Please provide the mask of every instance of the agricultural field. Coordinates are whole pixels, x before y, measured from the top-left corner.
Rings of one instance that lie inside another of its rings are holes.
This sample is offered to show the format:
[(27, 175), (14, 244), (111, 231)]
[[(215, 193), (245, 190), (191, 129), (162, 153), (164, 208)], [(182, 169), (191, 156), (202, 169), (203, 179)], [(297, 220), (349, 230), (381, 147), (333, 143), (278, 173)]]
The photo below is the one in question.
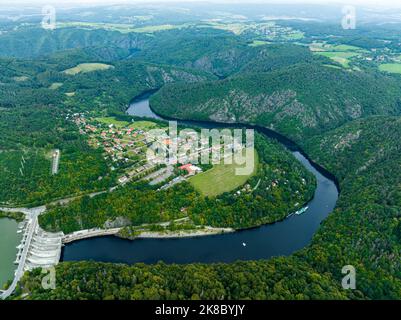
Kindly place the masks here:
[(13, 80), (17, 82), (23, 82), (28, 80), (29, 78), (26, 76), (21, 76), (17, 77), (13, 77)]
[(256, 47), (266, 45), (271, 44), (271, 42), (259, 40), (254, 40), (253, 42), (249, 44), (249, 46), (254, 47)]
[(401, 74), (401, 63), (390, 63), (386, 64), (382, 64), (379, 66), (379, 70), (383, 72), (398, 74)]
[(313, 42), (309, 47), (311, 51), (315, 54), (321, 55), (326, 57), (342, 65), (346, 69), (350, 68), (350, 64), (353, 58), (362, 56), (370, 52), (366, 50), (355, 46), (341, 44), (337, 45), (333, 45), (320, 42)]
[(141, 130), (148, 130), (153, 129), (160, 128), (157, 124), (151, 121), (135, 121), (128, 126), (131, 128)]
[[(210, 197), (214, 197), (221, 194), (225, 192), (229, 192), (245, 184), (247, 180), (257, 172), (258, 164), (258, 155), (255, 150), (254, 169), (252, 173), (248, 175), (236, 175), (236, 169), (244, 166), (236, 164), (218, 164), (213, 166), (213, 168), (203, 173), (197, 175), (190, 178), (189, 181), (195, 188), (198, 191), (204, 195)], [(251, 161), (251, 159), (247, 159), (247, 161)]]
[(90, 72), (97, 71), (107, 70), (111, 68), (115, 68), (113, 66), (101, 63), (84, 63), (77, 65), (78, 66), (63, 71), (63, 73), (67, 74), (68, 75), (75, 75), (79, 73), (86, 73)]
[(318, 52), (317, 54), (327, 57), (336, 62), (341, 64), (344, 68), (349, 68), (350, 66), (350, 59), (354, 57), (359, 56), (359, 54), (354, 52)]

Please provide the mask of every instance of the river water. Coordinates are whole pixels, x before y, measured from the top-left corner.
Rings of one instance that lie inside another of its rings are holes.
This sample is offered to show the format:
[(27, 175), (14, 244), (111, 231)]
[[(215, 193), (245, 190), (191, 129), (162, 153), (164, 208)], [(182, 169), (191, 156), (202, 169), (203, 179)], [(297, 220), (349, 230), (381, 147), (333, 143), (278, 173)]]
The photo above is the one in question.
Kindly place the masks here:
[[(238, 260), (248, 260), (267, 259), (274, 256), (289, 255), (307, 246), (323, 220), (333, 211), (338, 197), (338, 189), (332, 177), (322, 169), (312, 163), (300, 152), (294, 149), (294, 145), (288, 140), (267, 129), (257, 128), (263, 133), (270, 137), (277, 139), (291, 149), (293, 154), (317, 179), (317, 187), (312, 201), (308, 204), (309, 208), (303, 215), (293, 215), (282, 221), (272, 224), (228, 234), (200, 237), (172, 239), (139, 239), (132, 241), (117, 238), (112, 236), (95, 238), (74, 242), (65, 246), (62, 259), (66, 261), (92, 260), (96, 261), (126, 263), (134, 263), (138, 262), (151, 263), (162, 261), (169, 263), (191, 263), (232, 262)], [(163, 119), (154, 113), (149, 106), (148, 96), (143, 96), (141, 100), (134, 100), (127, 111), (131, 115), (160, 119)], [(203, 127), (220, 127), (224, 125), (193, 121), (178, 121), (182, 125), (195, 125)]]
[(14, 271), (16, 270), (16, 266), (14, 263), (17, 253), (16, 247), (20, 244), (21, 239), (21, 235), (17, 234), (18, 223), (14, 220), (6, 218), (0, 218), (0, 287), (2, 288), (5, 283), (9, 280), (12, 280), (14, 276)]

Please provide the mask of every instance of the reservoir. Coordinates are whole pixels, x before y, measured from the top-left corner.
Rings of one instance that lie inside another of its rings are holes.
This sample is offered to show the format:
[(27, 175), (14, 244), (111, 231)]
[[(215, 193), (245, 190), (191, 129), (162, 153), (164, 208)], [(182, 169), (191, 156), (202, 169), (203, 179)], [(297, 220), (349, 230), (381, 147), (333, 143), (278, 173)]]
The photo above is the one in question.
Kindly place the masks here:
[(18, 251), (16, 247), (20, 244), (21, 239), (21, 235), (17, 233), (18, 223), (14, 220), (7, 218), (0, 218), (0, 285), (1, 289), (8, 280), (12, 280), (14, 276), (14, 272), (16, 269), (16, 265), (13, 264), (16, 259), (17, 251)]
[[(333, 177), (323, 169), (310, 162), (304, 154), (289, 140), (267, 129), (248, 126), (256, 129), (270, 137), (276, 139), (289, 148), (295, 157), (316, 177), (317, 185), (314, 197), (308, 205), (308, 210), (300, 215), (293, 215), (279, 222), (272, 224), (227, 234), (199, 237), (171, 239), (139, 239), (132, 241), (122, 239), (111, 236), (88, 239), (74, 242), (65, 246), (62, 257), (62, 261), (74, 261), (89, 260), (118, 263), (126, 263), (130, 264), (139, 262), (154, 263), (161, 261), (168, 263), (193, 263), (232, 262), (238, 260), (251, 260), (266, 259), (276, 256), (287, 256), (307, 246), (318, 229), (322, 221), (334, 210), (338, 197), (338, 189)], [(145, 96), (132, 102), (127, 112), (131, 115), (159, 119), (163, 119), (154, 113), (149, 105), (149, 96)], [(189, 121), (178, 121), (178, 125), (187, 125), (203, 127), (231, 127), (227, 124), (213, 124), (209, 122)]]

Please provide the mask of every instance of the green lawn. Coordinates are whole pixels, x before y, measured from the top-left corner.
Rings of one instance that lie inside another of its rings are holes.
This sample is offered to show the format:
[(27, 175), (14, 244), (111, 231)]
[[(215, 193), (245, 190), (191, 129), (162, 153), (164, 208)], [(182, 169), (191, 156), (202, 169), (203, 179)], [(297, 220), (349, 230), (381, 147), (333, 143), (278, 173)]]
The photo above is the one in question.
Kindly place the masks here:
[(136, 121), (131, 124), (130, 125), (129, 127), (134, 129), (147, 130), (158, 128), (160, 127), (154, 122), (150, 121)]
[(393, 63), (389, 64), (383, 64), (379, 66), (379, 70), (384, 72), (393, 73), (401, 74), (401, 63)]
[(245, 184), (247, 180), (257, 172), (258, 158), (256, 151), (255, 150), (254, 168), (253, 172), (248, 175), (236, 175), (236, 168), (244, 167), (236, 164), (220, 164), (213, 166), (213, 168), (207, 171), (194, 176), (189, 179), (189, 181), (194, 187), (194, 188), (205, 196), (213, 197), (223, 193), (231, 191)]
[(101, 123), (108, 125), (113, 124), (115, 127), (120, 128), (128, 126), (130, 123), (126, 121), (122, 121), (118, 120), (113, 117), (102, 117), (98, 118), (95, 118), (95, 120)]
[(77, 65), (78, 66), (62, 71), (66, 74), (71, 75), (75, 75), (79, 73), (85, 73), (102, 70), (106, 70), (112, 68), (113, 68), (113, 66), (105, 64), (99, 63), (84, 63)]

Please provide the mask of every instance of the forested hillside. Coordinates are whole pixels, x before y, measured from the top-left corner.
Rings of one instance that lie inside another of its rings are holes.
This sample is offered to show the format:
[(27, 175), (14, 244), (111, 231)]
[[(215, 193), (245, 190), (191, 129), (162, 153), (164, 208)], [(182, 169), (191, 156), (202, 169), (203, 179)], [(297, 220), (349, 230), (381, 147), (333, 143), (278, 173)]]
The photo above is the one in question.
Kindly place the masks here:
[[(85, 48), (91, 47), (96, 48), (103, 54), (103, 59), (114, 60), (117, 58), (126, 57), (134, 50), (141, 47), (147, 39), (146, 35), (136, 33), (124, 34), (117, 31), (95, 30), (90, 30), (82, 28), (62, 28), (54, 30), (46, 30), (42, 28), (37, 28), (28, 27), (18, 29), (20, 30), (10, 32), (0, 36), (0, 56), (14, 57), (19, 58), (32, 58), (42, 56), (46, 56), (50, 54), (68, 49)], [(103, 49), (109, 47), (119, 48), (119, 51)]]
[(190, 85), (173, 85), (165, 87), (152, 97), (151, 104), (153, 109), (160, 114), (185, 119), (212, 120), (222, 122), (230, 122), (250, 123), (268, 127), (299, 141), (304, 137), (331, 129), (351, 120), (376, 114), (393, 115), (401, 113), (401, 84), (393, 79), (385, 76), (360, 72), (351, 72), (329, 67), (316, 63), (308, 63), (291, 66), (267, 73), (259, 73), (236, 76), (223, 80)]
[[(69, 50), (41, 60), (0, 59), (0, 165), (0, 202), (4, 204), (17, 205), (34, 205), (43, 204), (57, 198), (93, 191), (103, 190), (115, 183), (115, 176), (107, 166), (101, 152), (88, 146), (85, 137), (79, 134), (76, 126), (67, 117), (73, 113), (95, 111), (106, 115), (114, 112), (123, 113), (132, 98), (148, 90), (158, 88), (166, 83), (177, 81), (194, 82), (215, 78), (200, 71), (189, 70), (179, 67), (164, 66), (130, 60), (113, 62), (109, 69), (69, 75), (63, 71), (86, 62), (102, 62), (89, 50)], [(60, 175), (51, 176), (51, 150), (57, 148), (61, 151)]]
[(400, 152), (401, 118), (372, 117), (367, 119), (355, 121), (320, 137), (316, 137), (306, 142), (305, 147), (314, 159), (337, 175), (340, 181), (341, 193), (336, 210), (323, 224), (315, 238), (311, 247), (303, 251), (308, 262), (319, 270), (329, 271), (335, 274), (343, 265), (350, 264), (356, 266), (358, 281), (358, 288), (371, 298), (377, 299), (390, 298), (400, 298), (401, 288), (401, 160)]

